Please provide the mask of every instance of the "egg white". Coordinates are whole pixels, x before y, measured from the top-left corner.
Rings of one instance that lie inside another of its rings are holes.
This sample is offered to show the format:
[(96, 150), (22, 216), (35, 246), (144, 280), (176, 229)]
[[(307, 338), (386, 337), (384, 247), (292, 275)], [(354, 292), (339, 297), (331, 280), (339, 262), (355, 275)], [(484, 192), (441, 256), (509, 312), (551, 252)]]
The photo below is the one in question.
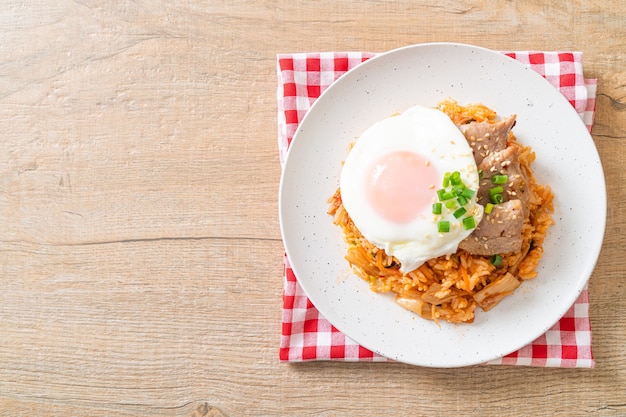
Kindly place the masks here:
[[(434, 109), (415, 105), (399, 115), (387, 118), (376, 123), (363, 132), (350, 151), (343, 165), (340, 181), (340, 188), (343, 205), (358, 229), (368, 241), (398, 259), (401, 265), (400, 270), (404, 273), (412, 271), (429, 259), (457, 252), (459, 242), (471, 234), (473, 229), (467, 231), (462, 224), (462, 217), (457, 220), (445, 206), (441, 215), (432, 214), (432, 205), (421, 211), (418, 216), (406, 223), (393, 222), (379, 215), (368, 202), (364, 190), (365, 178), (369, 166), (378, 158), (387, 152), (402, 151), (414, 152), (426, 158), (439, 174), (439, 182), (423, 190), (435, 204), (438, 200), (436, 191), (441, 188), (445, 172), (459, 171), (464, 184), (476, 192), (479, 182), (478, 170), (471, 149), (464, 136), (444, 112)], [(473, 215), (477, 225), (483, 214), (483, 207), (476, 203), (475, 194), (465, 206), (468, 215)], [(442, 234), (438, 230), (438, 222), (442, 220), (450, 221), (450, 231)]]

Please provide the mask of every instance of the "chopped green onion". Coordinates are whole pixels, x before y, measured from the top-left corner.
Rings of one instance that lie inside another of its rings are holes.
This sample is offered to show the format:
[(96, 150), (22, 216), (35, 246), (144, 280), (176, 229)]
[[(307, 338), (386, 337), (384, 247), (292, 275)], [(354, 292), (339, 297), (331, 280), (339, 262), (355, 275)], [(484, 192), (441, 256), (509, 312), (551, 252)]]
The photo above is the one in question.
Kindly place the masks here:
[(502, 186), (497, 186), (489, 189), (489, 195), (502, 194), (504, 190)]
[(464, 215), (467, 211), (464, 207), (460, 207), (460, 208), (453, 212), (453, 216), (458, 219), (459, 218)]
[(487, 203), (485, 206), (484, 211), (486, 214), (490, 214), (492, 212), (494, 205), (491, 203)]
[(473, 216), (469, 216), (465, 218), (464, 218), (462, 222), (465, 229), (466, 230), (470, 230), (476, 227), (475, 220)]
[(495, 254), (497, 255), (493, 255), (490, 261), (492, 265), (496, 266), (496, 267), (501, 265), (503, 260), (503, 259), (501, 255)]
[(439, 202), (440, 201), (444, 201), (449, 200), (455, 197), (453, 193), (449, 191), (442, 190), (439, 191), (443, 191), (441, 193), (438, 191)]
[(493, 184), (506, 184), (508, 180), (508, 176), (503, 174), (501, 175), (493, 175), (491, 179)]
[(451, 174), (450, 179), (450, 183), (454, 186), (462, 184), (461, 175), (459, 171), (455, 171)]
[(466, 188), (464, 184), (454, 185), (451, 191), (455, 196), (457, 196), (461, 195), (464, 189)]
[(451, 173), (449, 172), (445, 172), (447, 173), (444, 173), (443, 184), (444, 189), (450, 185), (450, 181)]
[(490, 201), (494, 204), (502, 204), (504, 200), (503, 195), (498, 193), (496, 194), (490, 195)]
[(456, 208), (457, 203), (461, 206), (468, 204), (469, 200), (475, 196), (476, 191), (468, 188), (463, 182), (461, 178), (461, 174), (458, 170), (453, 172), (445, 172), (443, 179), (443, 188), (437, 190), (438, 202), (444, 202), (447, 208), (451, 209)]
[(441, 214), (442, 212), (442, 203), (434, 203), (432, 206), (432, 213), (435, 214)]
[(502, 186), (497, 186), (489, 189), (489, 194), (491, 203), (496, 204), (501, 204), (504, 200), (503, 196), (502, 194), (504, 190)]
[(466, 198), (469, 199), (470, 199), (475, 195), (475, 191), (469, 188), (465, 188), (462, 192), (461, 195)]
[(483, 176), (483, 171), (484, 170), (480, 169), (478, 171), (479, 176), (479, 180), (482, 180)]
[(450, 222), (448, 221), (439, 221), (438, 224), (438, 232), (441, 233), (446, 233), (450, 231)]

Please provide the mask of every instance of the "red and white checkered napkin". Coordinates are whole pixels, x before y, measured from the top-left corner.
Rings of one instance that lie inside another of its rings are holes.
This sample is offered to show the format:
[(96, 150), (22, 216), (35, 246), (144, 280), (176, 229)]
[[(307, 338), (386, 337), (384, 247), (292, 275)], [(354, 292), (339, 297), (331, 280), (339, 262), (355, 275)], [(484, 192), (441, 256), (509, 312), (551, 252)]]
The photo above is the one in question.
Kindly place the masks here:
[[(336, 360), (349, 361), (387, 361), (388, 359), (372, 352), (348, 338), (323, 317), (307, 297), (296, 278), (286, 255), (284, 261), (284, 285), (280, 361)], [(308, 53), (280, 54), (277, 58), (278, 84), (278, 138), (281, 166), (285, 161), (286, 153), (299, 122), (322, 92), (339, 77), (353, 67), (375, 55), (358, 52), (330, 53)], [(486, 364), (523, 365), (553, 367), (572, 367), (590, 368), (594, 367), (591, 344), (588, 291), (586, 285), (579, 298), (558, 323), (530, 344), (502, 358), (491, 361)], [(587, 127), (591, 130), (595, 112), (596, 80), (583, 78), (582, 52), (531, 52), (525, 51), (504, 53), (535, 70), (561, 91), (580, 115)]]

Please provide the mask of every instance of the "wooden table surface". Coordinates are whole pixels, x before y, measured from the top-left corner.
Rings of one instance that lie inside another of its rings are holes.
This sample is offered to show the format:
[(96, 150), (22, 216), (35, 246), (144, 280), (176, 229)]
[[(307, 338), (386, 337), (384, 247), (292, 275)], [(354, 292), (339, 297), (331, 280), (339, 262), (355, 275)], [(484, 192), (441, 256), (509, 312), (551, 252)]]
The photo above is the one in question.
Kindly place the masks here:
[[(0, 415), (13, 416), (219, 416), (531, 416), (626, 416), (626, 325), (624, 171), (626, 129), (626, 2), (601, 0), (547, 1), (310, 1), (199, 1), (5, 0), (0, 8), (0, 237)], [(280, 364), (279, 357), (283, 247), (279, 230), (277, 198), (280, 173), (276, 136), (276, 53), (283, 52), (358, 50), (380, 52), (416, 42), (459, 41), (499, 50), (582, 50), (587, 78), (598, 78), (597, 114), (593, 136), (604, 166), (608, 191), (608, 221), (603, 249), (589, 285), (596, 369), (569, 369), (481, 366), (458, 369), (419, 368), (396, 363), (334, 363)]]

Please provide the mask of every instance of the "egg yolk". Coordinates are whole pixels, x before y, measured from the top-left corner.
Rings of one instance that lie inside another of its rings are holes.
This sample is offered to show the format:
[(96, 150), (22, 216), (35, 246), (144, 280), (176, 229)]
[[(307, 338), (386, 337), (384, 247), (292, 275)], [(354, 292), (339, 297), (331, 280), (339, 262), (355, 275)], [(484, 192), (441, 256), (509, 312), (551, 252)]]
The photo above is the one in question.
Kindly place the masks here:
[(435, 191), (433, 186), (439, 182), (439, 176), (437, 171), (428, 160), (421, 155), (410, 151), (393, 151), (378, 157), (370, 166), (366, 172), (365, 189), (366, 198), (373, 209), (384, 218), (397, 223), (408, 223), (416, 217), (432, 204), (432, 197)]

